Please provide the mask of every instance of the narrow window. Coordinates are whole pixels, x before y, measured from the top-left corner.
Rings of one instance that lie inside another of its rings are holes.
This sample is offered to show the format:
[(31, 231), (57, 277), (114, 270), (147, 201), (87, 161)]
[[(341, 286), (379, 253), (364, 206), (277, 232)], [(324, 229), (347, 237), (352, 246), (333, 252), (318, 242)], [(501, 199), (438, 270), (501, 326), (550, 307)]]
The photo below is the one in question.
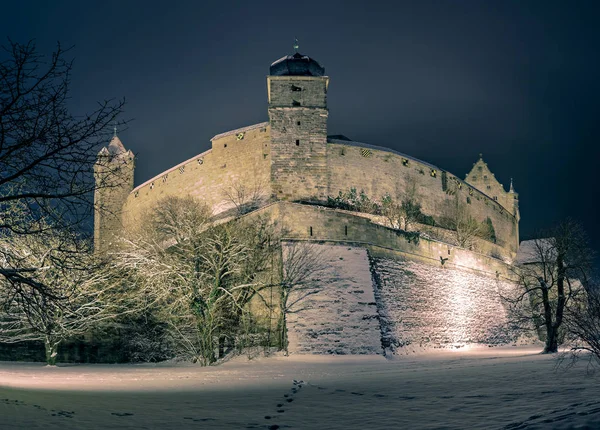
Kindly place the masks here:
[(348, 227), (346, 224), (345, 229), (345, 234), (347, 237), (348, 231)]
[(301, 122), (299, 121), (297, 121), (297, 125), (300, 126), (301, 124)]
[(311, 225), (309, 228), (309, 235), (312, 236), (313, 236), (313, 229)]
[(224, 144), (224, 148), (227, 148), (227, 144)]
[(472, 198), (468, 197), (466, 199), (467, 204), (471, 204), (471, 199)]
[(296, 142), (296, 146), (299, 146), (300, 144), (300, 140), (297, 139)]

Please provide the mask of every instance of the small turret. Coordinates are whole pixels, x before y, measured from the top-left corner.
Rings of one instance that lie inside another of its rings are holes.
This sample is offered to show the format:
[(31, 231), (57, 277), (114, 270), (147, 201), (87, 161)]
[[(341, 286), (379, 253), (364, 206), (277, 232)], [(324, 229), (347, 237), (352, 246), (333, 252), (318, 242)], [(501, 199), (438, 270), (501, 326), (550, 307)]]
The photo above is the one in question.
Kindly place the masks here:
[(512, 196), (512, 206), (513, 214), (517, 220), (517, 223), (520, 219), (519, 206), (519, 199), (518, 201), (519, 196), (514, 189), (513, 182), (513, 178), (511, 178), (510, 188), (509, 193), (510, 196)]
[(94, 245), (96, 252), (105, 252), (113, 244), (122, 227), (121, 218), (122, 209), (129, 193), (133, 190), (135, 161), (133, 152), (126, 149), (117, 135), (115, 126), (114, 135), (108, 145), (99, 151), (94, 168), (94, 173), (96, 189), (94, 196)]

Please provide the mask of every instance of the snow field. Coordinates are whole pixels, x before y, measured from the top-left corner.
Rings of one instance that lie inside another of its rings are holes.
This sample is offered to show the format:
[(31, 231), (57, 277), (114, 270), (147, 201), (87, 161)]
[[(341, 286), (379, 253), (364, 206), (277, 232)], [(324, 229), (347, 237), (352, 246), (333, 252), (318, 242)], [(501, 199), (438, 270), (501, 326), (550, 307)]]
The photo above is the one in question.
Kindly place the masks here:
[(0, 363), (0, 395), (0, 429), (36, 428), (57, 429), (155, 429), (412, 429), (600, 429), (600, 385), (597, 378), (587, 374), (585, 364), (581, 362), (570, 369), (556, 368), (554, 357), (536, 354), (536, 350), (517, 348), (486, 348), (386, 359), (379, 356), (309, 356), (275, 357), (250, 361), (240, 358), (216, 368), (204, 368), (187, 365), (87, 365), (50, 368), (35, 364)]

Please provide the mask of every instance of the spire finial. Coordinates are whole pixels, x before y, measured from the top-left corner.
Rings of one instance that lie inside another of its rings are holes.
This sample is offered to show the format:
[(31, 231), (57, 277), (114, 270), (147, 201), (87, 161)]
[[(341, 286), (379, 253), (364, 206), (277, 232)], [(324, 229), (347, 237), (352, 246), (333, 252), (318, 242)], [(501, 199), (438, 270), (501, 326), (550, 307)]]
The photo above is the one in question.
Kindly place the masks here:
[(295, 37), (294, 43), (293, 47), (296, 53), (298, 52), (299, 46), (297, 37)]
[(511, 176), (510, 183), (510, 191), (508, 192), (514, 193), (513, 180), (513, 179)]
[(114, 127), (114, 133), (113, 137), (117, 137), (117, 127), (115, 122)]
[(482, 161), (483, 158), (482, 153), (479, 153), (479, 157)]

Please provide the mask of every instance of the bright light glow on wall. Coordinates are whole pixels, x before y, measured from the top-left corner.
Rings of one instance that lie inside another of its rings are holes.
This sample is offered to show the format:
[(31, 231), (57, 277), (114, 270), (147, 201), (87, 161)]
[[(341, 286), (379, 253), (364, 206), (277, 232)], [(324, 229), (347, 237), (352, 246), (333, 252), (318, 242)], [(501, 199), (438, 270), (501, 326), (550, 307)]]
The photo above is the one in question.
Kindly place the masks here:
[(475, 312), (473, 292), (469, 287), (469, 282), (464, 273), (456, 270), (448, 270), (448, 276), (449, 284), (453, 288), (447, 292), (449, 306), (446, 310), (445, 318), (449, 327), (453, 328), (450, 341), (453, 347), (461, 347), (471, 342), (471, 327)]

